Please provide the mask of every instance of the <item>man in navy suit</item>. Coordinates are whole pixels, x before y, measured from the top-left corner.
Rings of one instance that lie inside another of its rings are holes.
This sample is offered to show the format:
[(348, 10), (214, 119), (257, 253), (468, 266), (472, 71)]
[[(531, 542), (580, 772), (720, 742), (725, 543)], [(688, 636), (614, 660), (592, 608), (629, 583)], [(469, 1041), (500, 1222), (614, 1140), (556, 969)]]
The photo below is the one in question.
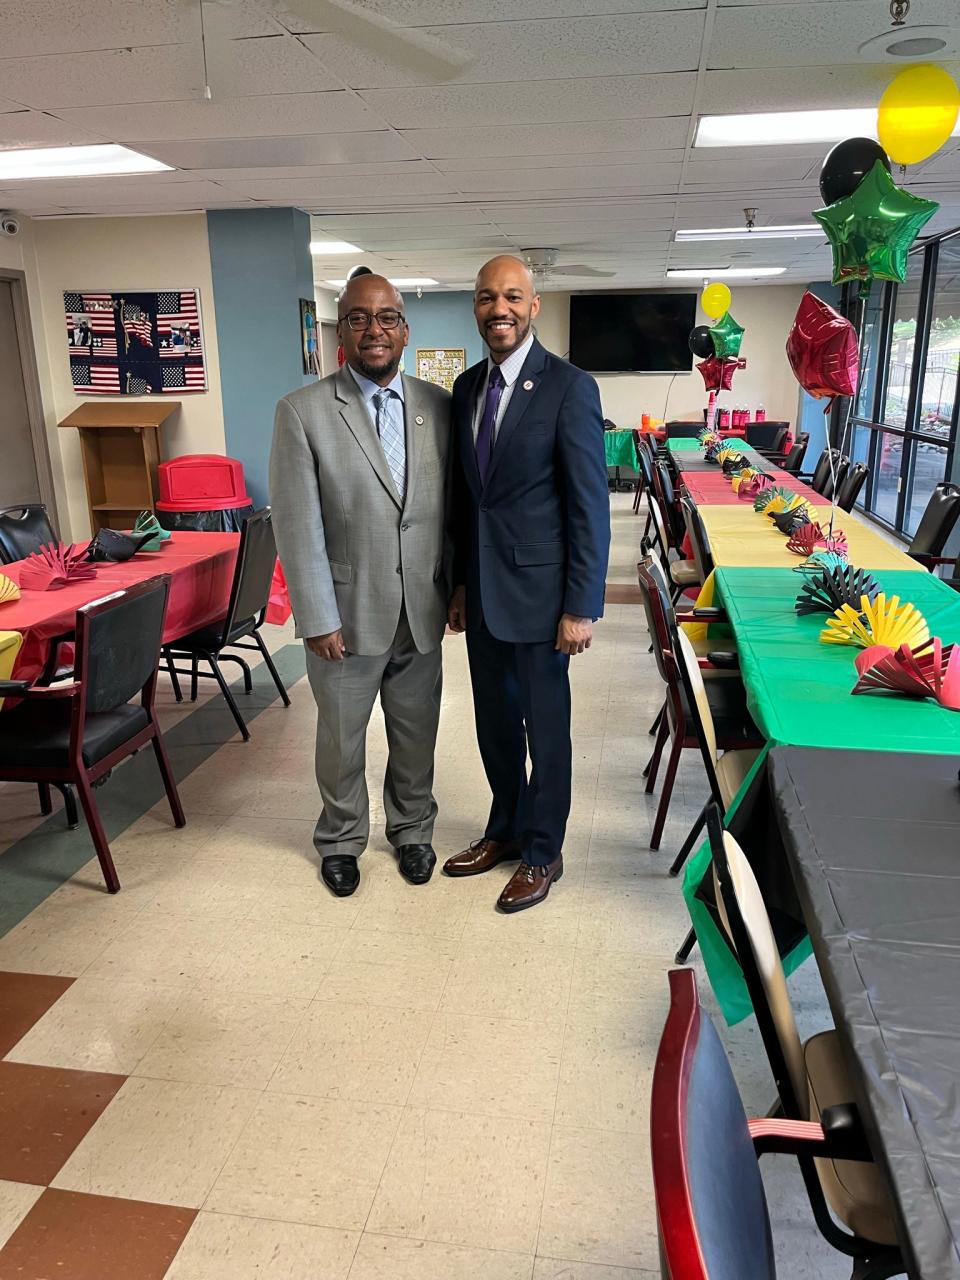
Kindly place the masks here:
[(531, 327), (541, 305), (530, 270), (517, 258), (502, 255), (485, 264), (476, 280), (474, 312), (490, 356), (461, 375), (453, 388), (455, 584), (447, 620), (454, 631), (466, 630), (478, 742), (493, 800), (484, 835), (444, 864), (448, 876), (478, 875), (509, 859), (521, 862), (496, 903), (503, 912), (515, 912), (541, 903), (563, 871), (562, 848), (571, 797), (571, 767), (569, 659), (590, 647), (593, 622), (602, 615), (610, 535), (609, 503), (598, 385), (589, 375), (543, 349)]

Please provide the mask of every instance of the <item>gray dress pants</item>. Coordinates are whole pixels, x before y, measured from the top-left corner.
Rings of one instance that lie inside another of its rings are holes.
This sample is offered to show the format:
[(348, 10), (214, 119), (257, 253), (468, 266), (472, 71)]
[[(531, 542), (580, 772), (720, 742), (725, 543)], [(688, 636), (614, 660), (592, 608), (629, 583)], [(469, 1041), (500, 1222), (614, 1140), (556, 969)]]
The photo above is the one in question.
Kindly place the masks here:
[(437, 807), (433, 794), (434, 757), (442, 688), (441, 647), (422, 654), (416, 650), (403, 610), (391, 650), (376, 656), (347, 655), (341, 662), (326, 662), (306, 650), (308, 676), (318, 708), (316, 775), (323, 805), (313, 838), (320, 857), (337, 854), (360, 856), (369, 838), (369, 802), (365, 774), (367, 724), (379, 693), (385, 721), (388, 755), (383, 791), (387, 840), (396, 848), (413, 843), (431, 843)]

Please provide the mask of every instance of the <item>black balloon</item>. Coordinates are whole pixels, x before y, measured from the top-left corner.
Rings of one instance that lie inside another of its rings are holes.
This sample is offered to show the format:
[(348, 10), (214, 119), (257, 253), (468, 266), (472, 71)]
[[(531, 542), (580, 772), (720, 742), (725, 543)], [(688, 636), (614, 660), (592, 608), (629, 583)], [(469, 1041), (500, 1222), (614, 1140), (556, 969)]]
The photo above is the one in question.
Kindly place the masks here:
[(827, 154), (821, 170), (819, 182), (821, 195), (825, 205), (830, 205), (853, 194), (865, 176), (879, 160), (889, 172), (891, 168), (889, 157), (879, 143), (869, 138), (855, 137), (839, 143)]
[(705, 325), (695, 327), (690, 333), (688, 340), (688, 345), (692, 353), (702, 359), (707, 359), (715, 356), (715, 350), (709, 327)]
[(360, 265), (351, 270), (348, 274), (347, 279), (349, 281), (364, 275), (373, 274), (372, 270), (368, 266)]

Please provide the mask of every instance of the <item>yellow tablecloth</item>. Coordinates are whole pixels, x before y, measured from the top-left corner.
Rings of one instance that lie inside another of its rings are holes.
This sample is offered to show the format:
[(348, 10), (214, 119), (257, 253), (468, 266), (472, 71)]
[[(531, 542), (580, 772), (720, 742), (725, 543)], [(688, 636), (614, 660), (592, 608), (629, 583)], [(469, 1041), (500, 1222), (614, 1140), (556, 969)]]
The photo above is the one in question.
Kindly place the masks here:
[[(724, 567), (772, 567), (793, 568), (803, 560), (786, 549), (786, 539), (767, 515), (754, 511), (750, 503), (741, 506), (705, 505), (698, 507), (708, 535), (712, 555), (716, 565)], [(918, 569), (917, 563), (852, 513), (837, 512), (835, 527), (846, 535), (849, 547), (848, 558), (853, 566), (868, 569)], [(828, 506), (815, 508), (815, 518), (825, 529), (829, 524), (830, 510)]]
[[(0, 679), (5, 680), (10, 678), (18, 654), (22, 643), (22, 634), (14, 631), (0, 631)], [(0, 708), (3, 704), (3, 698), (0, 696)]]

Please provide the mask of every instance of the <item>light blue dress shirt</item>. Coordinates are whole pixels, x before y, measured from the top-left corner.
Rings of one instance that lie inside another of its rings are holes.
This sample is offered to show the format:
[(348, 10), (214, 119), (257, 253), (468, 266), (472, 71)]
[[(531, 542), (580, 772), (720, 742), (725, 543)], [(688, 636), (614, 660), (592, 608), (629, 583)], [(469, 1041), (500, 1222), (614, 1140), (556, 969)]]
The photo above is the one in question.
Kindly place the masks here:
[(404, 459), (404, 476), (406, 465), (405, 425), (405, 402), (403, 380), (399, 370), (387, 387), (383, 388), (377, 383), (356, 371), (349, 364), (347, 367), (361, 394), (366, 409), (375, 428), (377, 424), (377, 415), (374, 397), (379, 391), (386, 389), (392, 393), (384, 406), (384, 413), (389, 416), (396, 433), (394, 438), (403, 443)]

